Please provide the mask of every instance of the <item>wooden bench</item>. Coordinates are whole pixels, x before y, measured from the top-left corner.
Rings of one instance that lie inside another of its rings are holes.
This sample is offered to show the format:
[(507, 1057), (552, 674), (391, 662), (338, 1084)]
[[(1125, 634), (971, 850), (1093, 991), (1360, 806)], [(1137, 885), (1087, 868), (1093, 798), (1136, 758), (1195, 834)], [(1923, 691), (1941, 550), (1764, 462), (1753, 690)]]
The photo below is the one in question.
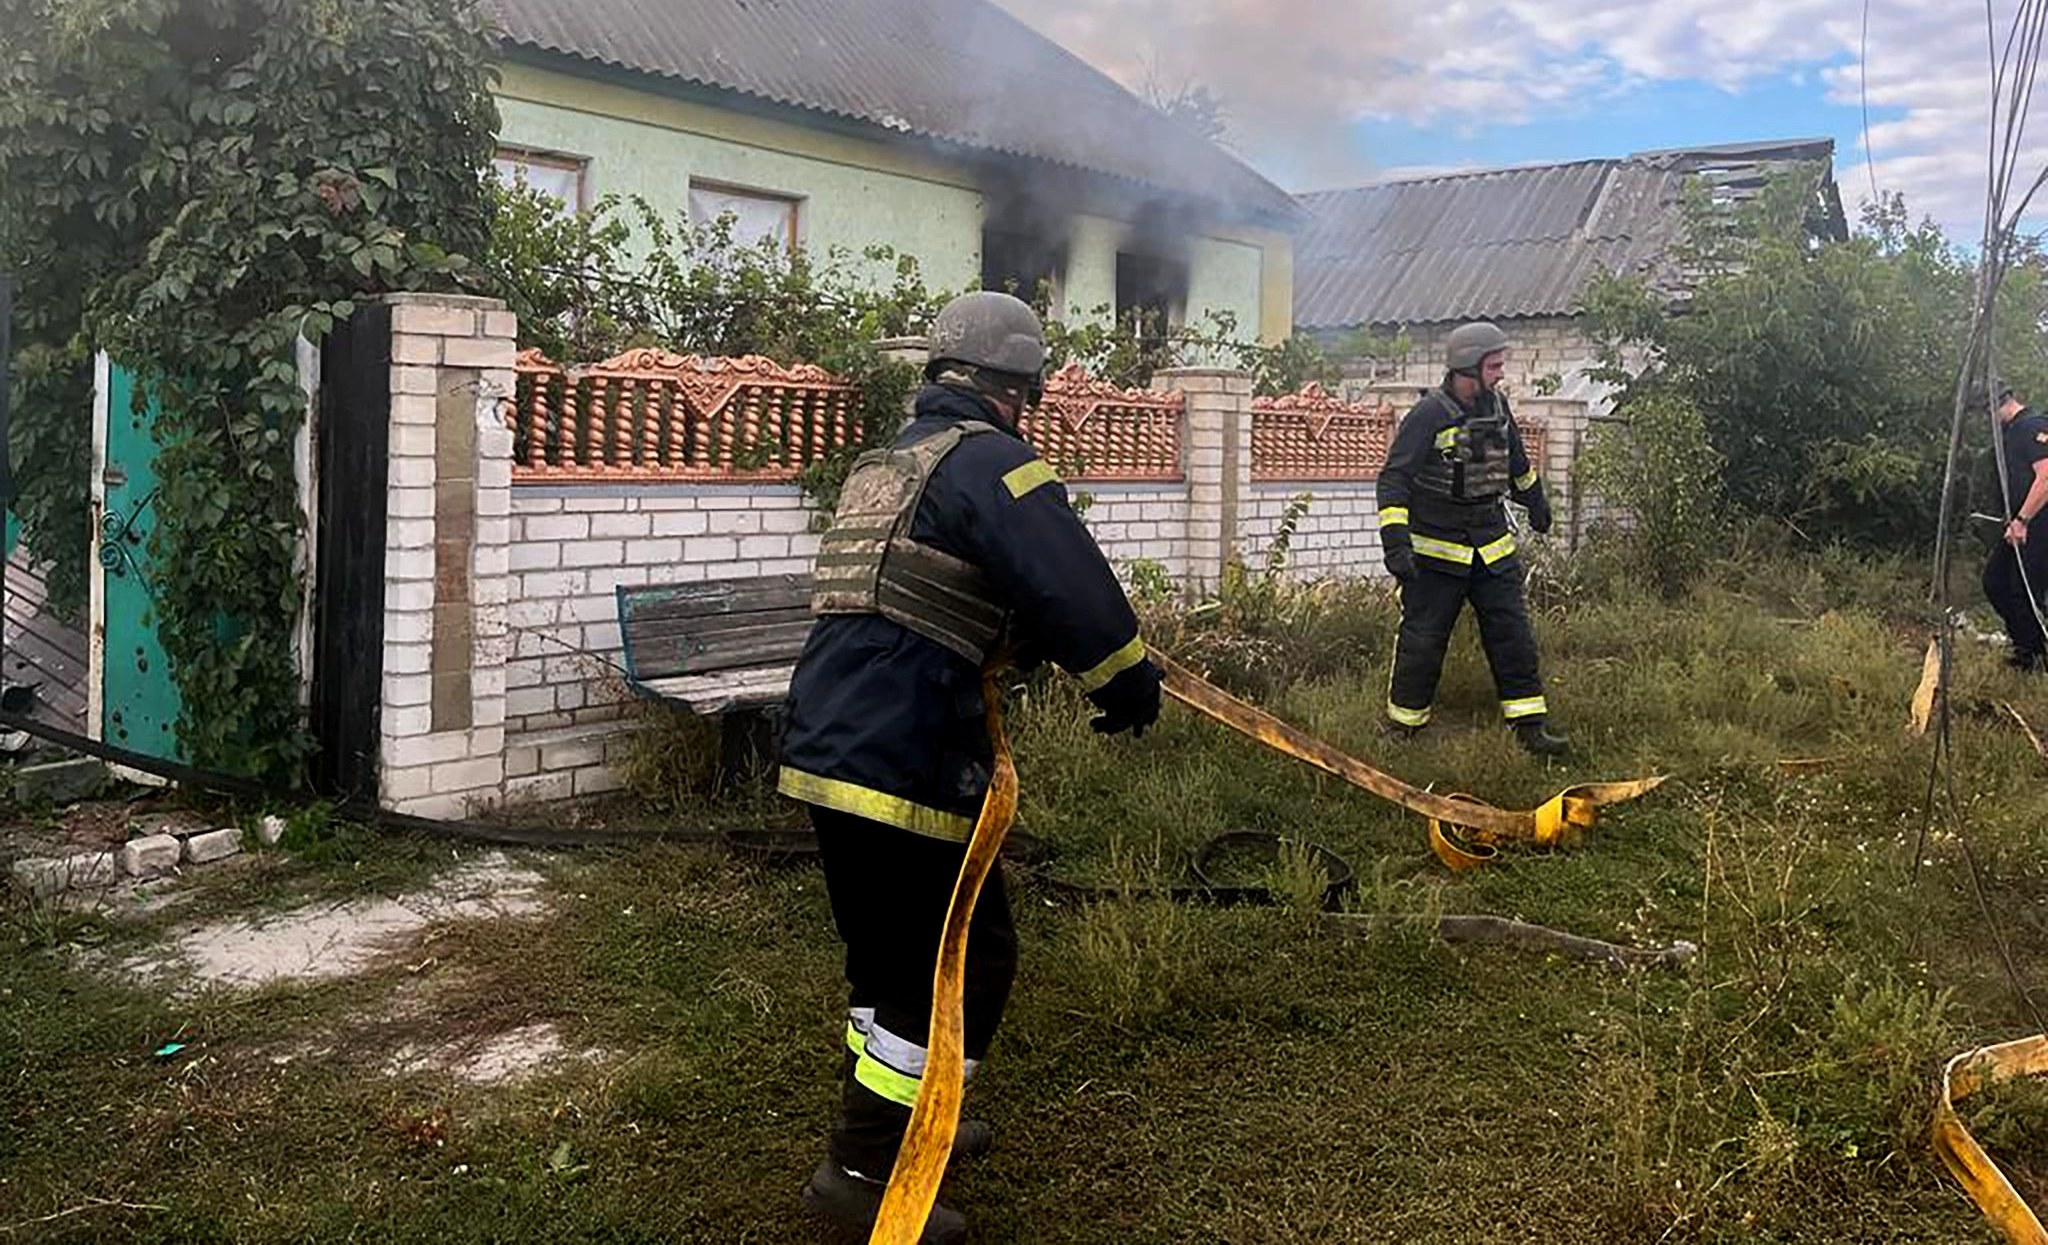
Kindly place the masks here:
[(617, 603), (628, 683), (636, 695), (676, 706), (696, 715), (721, 720), (721, 767), (729, 774), (743, 773), (772, 755), (793, 669), (814, 621), (809, 609), (811, 578), (807, 575), (778, 575), (683, 584), (617, 588)]

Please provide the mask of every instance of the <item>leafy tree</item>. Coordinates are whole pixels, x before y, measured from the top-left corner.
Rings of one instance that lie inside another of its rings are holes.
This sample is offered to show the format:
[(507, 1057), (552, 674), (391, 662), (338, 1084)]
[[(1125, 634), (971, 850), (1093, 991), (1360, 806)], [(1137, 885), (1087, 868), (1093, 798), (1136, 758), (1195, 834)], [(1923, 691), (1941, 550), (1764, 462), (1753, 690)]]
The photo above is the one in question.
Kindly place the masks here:
[[(1813, 227), (1815, 173), (1805, 170), (1772, 179), (1762, 194), (1731, 212), (1694, 193), (1686, 204), (1686, 233), (1674, 256), (1693, 281), (1692, 293), (1675, 309), (1638, 279), (1607, 277), (1591, 286), (1583, 307), (1605, 342), (1609, 376), (1626, 382), (1618, 404), (1625, 414), (1652, 400), (1680, 399), (1699, 409), (1704, 437), (1725, 463), (1721, 497), (1737, 509), (1786, 521), (1812, 538), (1895, 548), (1924, 546), (1935, 527), (1957, 365), (1967, 332), (1974, 266), (1929, 222), (1912, 227), (1897, 197), (1873, 207), (1848, 242), (1821, 241)], [(2002, 290), (1999, 354), (2007, 375), (2023, 386), (2048, 371), (2041, 332), (2048, 296), (2039, 255), (2029, 255)], [(1626, 357), (1648, 362), (1631, 376), (1619, 366)]]

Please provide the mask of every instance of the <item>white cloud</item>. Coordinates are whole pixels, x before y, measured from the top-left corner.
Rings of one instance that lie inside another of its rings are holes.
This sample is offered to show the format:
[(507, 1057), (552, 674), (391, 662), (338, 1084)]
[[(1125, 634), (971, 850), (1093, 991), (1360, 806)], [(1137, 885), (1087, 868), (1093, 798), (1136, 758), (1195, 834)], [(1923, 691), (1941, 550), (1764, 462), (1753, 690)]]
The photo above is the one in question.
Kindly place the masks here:
[[(1837, 104), (1860, 106), (1865, 86), (1859, 71), (1863, 9), (1851, 0), (1382, 0), (1368, 7), (1353, 0), (1001, 0), (1011, 11), (1130, 86), (1201, 81), (1225, 99), (1237, 151), (1284, 186), (1300, 189), (1354, 182), (1379, 174), (1352, 129), (1360, 119), (1395, 119), (1469, 132), (1486, 125), (1563, 115), (1596, 117), (1602, 101), (1642, 85), (1693, 80), (1736, 91), (1765, 78), (1811, 75)], [(1903, 192), (1915, 213), (1934, 215), (1959, 236), (1973, 236), (1981, 223), (1989, 75), (1982, 9), (1903, 0), (1870, 0), (1866, 78), (1876, 179), (1882, 190)], [(1857, 142), (1838, 152), (1838, 177), (1851, 204), (1868, 194), (1871, 171)], [(2048, 161), (2048, 83), (2044, 83), (2023, 165), (2029, 177)], [(2014, 0), (1993, 0), (2002, 41)], [(1443, 164), (1462, 163), (1460, 153), (1447, 149)]]

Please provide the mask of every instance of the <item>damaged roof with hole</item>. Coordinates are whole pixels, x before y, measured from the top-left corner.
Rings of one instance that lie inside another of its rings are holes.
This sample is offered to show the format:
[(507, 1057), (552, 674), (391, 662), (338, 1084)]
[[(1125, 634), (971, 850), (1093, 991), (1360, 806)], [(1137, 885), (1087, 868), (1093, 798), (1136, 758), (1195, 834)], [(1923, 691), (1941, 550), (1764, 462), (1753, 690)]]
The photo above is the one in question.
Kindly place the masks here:
[(1291, 197), (1220, 147), (1148, 105), (1104, 74), (986, 0), (485, 0), (511, 47), (823, 114), (899, 136), (1069, 166), (1203, 199), (1243, 215), (1296, 223), (1301, 212)]
[(1602, 270), (1639, 275), (1668, 286), (1675, 276), (1665, 256), (1683, 226), (1678, 205), (1688, 179), (1704, 179), (1718, 202), (1736, 202), (1758, 194), (1770, 173), (1801, 163), (1819, 163), (1827, 235), (1846, 239), (1847, 229), (1831, 170), (1833, 140), (1805, 139), (1644, 152), (1624, 158), (1454, 173), (1299, 196), (1312, 221), (1296, 241), (1296, 324), (1304, 330), (1574, 314), (1587, 283)]

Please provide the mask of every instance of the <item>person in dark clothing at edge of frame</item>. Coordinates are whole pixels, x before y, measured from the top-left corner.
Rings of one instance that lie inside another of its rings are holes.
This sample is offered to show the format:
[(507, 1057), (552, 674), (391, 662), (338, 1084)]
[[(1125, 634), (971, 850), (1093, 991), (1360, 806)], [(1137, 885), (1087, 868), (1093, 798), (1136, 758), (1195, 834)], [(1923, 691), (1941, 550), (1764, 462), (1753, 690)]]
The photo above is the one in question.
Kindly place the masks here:
[(1384, 565), (1399, 584), (1402, 609), (1387, 706), (1390, 730), (1403, 737), (1421, 731), (1430, 721), (1448, 642), (1465, 603), (1473, 606), (1504, 717), (1525, 750), (1544, 757), (1564, 755), (1569, 741), (1550, 730), (1537, 646), (1524, 597), (1525, 573), (1503, 501), (1510, 498), (1527, 509), (1531, 526), (1539, 533), (1549, 532), (1553, 518), (1539, 473), (1529, 462), (1521, 434), (1499, 385), (1510, 341), (1494, 323), (1461, 324), (1447, 339), (1445, 380), (1416, 404), (1400, 423), (1376, 489)]
[(2007, 662), (2018, 670), (2035, 672), (2048, 668), (2048, 642), (2036, 610), (2048, 589), (2048, 522), (2042, 518), (2048, 510), (2048, 418), (2027, 408), (2009, 385), (1994, 389), (2004, 455), (2004, 527), (1987, 560), (1982, 579), (1984, 594), (2002, 619), (2012, 647)]
[[(1098, 710), (1096, 732), (1141, 734), (1159, 715), (1162, 674), (1149, 659), (1122, 585), (1072, 508), (1063, 484), (1017, 432), (1017, 419), (1039, 397), (1046, 354), (1041, 323), (1027, 304), (1005, 294), (981, 291), (953, 300), (933, 321), (925, 386), (915, 397), (912, 417), (889, 448), (863, 455), (849, 475), (817, 560), (812, 608), (819, 618), (793, 674), (778, 789), (810, 808), (851, 994), (842, 1063), (843, 1101), (826, 1157), (802, 1191), (804, 1205), (841, 1228), (866, 1232), (873, 1224), (919, 1091), (942, 924), (994, 766), (985, 724), (981, 671), (1000, 654), (1016, 652), (1026, 667), (1048, 659), (1076, 678)], [(990, 874), (970, 924), (965, 986), (965, 1052), (970, 1073), (988, 1050), (1007, 1000), (1016, 964), (1016, 940), (1000, 872)], [(930, 1215), (922, 1241), (964, 1240), (964, 1217), (941, 1202)], [(993, 1136), (985, 1122), (965, 1119), (954, 1145), (956, 1157), (985, 1152)]]

